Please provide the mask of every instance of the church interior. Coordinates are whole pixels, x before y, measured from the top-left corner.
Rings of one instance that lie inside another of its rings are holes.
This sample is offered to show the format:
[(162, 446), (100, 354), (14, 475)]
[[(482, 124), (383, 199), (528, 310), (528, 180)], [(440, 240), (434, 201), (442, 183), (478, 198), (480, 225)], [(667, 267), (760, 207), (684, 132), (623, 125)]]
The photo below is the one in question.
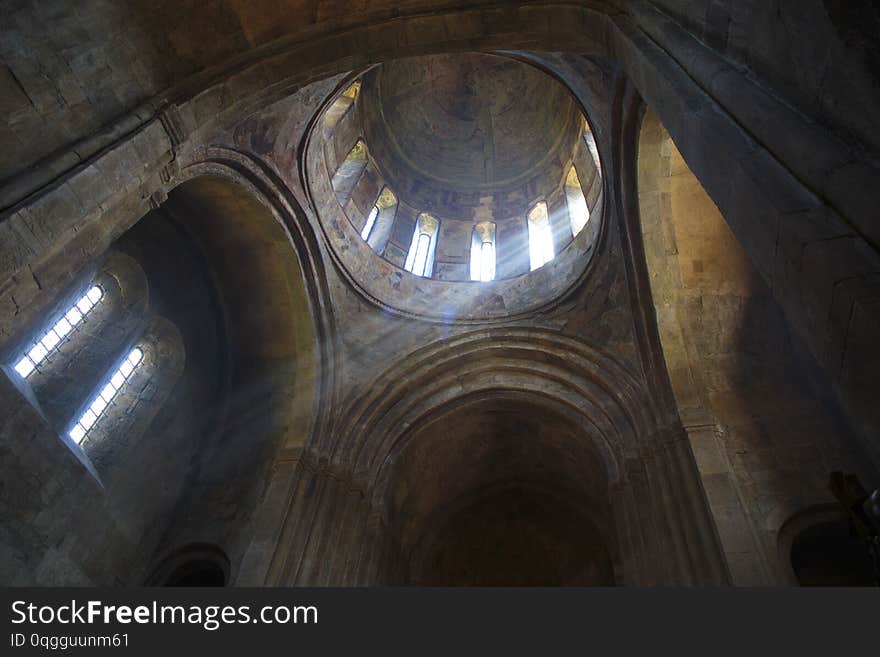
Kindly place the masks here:
[(0, 583), (6, 586), (620, 586), (877, 586), (880, 563), (880, 6), (871, 0), (402, 0), (86, 0), (7, 0), (0, 8)]

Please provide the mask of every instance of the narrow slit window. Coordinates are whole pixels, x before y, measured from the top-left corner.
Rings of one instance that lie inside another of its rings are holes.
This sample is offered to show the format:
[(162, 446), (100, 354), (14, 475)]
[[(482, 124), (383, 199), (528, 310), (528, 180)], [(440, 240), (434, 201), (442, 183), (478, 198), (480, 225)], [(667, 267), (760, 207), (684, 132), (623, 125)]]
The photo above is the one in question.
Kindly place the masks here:
[(324, 116), (324, 123), (325, 135), (329, 136), (344, 116), (354, 105), (360, 90), (361, 81), (355, 81), (337, 98), (331, 104), (327, 109)]
[(536, 204), (528, 213), (529, 246), (530, 254), (530, 267), (532, 271), (539, 268), (555, 257), (552, 229), (550, 225), (547, 204), (543, 201)]
[(471, 280), (485, 282), (494, 280), (496, 272), (496, 246), (495, 241), (496, 225), (492, 222), (485, 221), (475, 225), (472, 233), (471, 248)]
[(363, 140), (358, 140), (337, 170), (333, 177), (331, 183), (340, 205), (345, 206), (367, 165), (367, 153), (366, 146)]
[(597, 170), (601, 171), (600, 161), (597, 147), (594, 135), (590, 129), (588, 124), (585, 123), (583, 137), (586, 145)]
[(590, 215), (586, 200), (575, 167), (572, 166), (566, 179), (565, 188), (565, 194), (570, 220), (572, 235), (577, 236), (587, 223), (589, 221)]
[(434, 253), (439, 225), (439, 221), (429, 214), (423, 213), (418, 217), (404, 268), (408, 271), (420, 277), (432, 277)]
[(374, 205), (369, 214), (361, 231), (361, 238), (365, 241), (367, 241), (374, 226), (379, 213), (379, 209), (378, 205)]
[(386, 186), (382, 188), (372, 209), (361, 231), (361, 236), (375, 251), (380, 252), (387, 241), (397, 211), (398, 199), (391, 189)]
[(94, 398), (70, 430), (69, 435), (77, 444), (81, 444), (110, 406), (119, 392), (126, 384), (135, 370), (142, 363), (144, 352), (136, 346), (129, 353), (101, 390)]
[(103, 288), (94, 284), (85, 294), (81, 296), (51, 328), (47, 331), (17, 363), (14, 368), (19, 375), (26, 378), (37, 369), (38, 365), (59, 348), (65, 338), (76, 328), (101, 300), (103, 296)]

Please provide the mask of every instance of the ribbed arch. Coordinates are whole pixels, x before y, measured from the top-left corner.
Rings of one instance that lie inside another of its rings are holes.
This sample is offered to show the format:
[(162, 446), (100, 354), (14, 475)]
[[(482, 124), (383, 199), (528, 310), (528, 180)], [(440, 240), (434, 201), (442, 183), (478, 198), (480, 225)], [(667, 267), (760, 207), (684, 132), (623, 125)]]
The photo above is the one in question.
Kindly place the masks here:
[[(506, 388), (531, 390), (538, 395), (553, 398), (576, 409), (612, 447), (612, 454), (637, 453), (639, 438), (656, 431), (650, 398), (628, 371), (614, 359), (575, 340), (545, 331), (520, 329), (509, 331), (468, 333), (411, 354), (379, 378), (368, 394), (356, 402), (343, 416), (353, 419), (334, 434), (339, 436), (334, 445), (327, 445), (332, 461), (344, 468), (351, 467), (358, 477), (373, 473), (390, 452), (402, 429), (411, 426), (424, 412), (462, 396)], [(507, 378), (510, 385), (498, 382)]]

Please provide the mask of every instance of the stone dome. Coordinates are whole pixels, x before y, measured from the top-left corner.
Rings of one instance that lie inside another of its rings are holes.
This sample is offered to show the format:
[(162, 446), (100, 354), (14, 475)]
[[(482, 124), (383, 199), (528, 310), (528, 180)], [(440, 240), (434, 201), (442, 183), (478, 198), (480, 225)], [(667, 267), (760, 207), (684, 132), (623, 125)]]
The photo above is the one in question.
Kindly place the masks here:
[(367, 143), (381, 145), (389, 175), (394, 179), (417, 178), (451, 194), (474, 190), (489, 193), (521, 184), (533, 177), (559, 152), (569, 155), (579, 135), (579, 112), (566, 88), (540, 70), (513, 59), (481, 54), (433, 56), (392, 61), (377, 67), (364, 76), (362, 95)]
[[(569, 90), (545, 71), (511, 57), (474, 53), (416, 57), (386, 62), (341, 85), (329, 102), (309, 141), (307, 166), (313, 202), (333, 247), (348, 274), (373, 298), (386, 305), (423, 316), (435, 314), (439, 306), (454, 307), (454, 316), (474, 318), (546, 302), (559, 294), (582, 274), (590, 260), (601, 222), (602, 179), (596, 147), (585, 116)], [(478, 288), (451, 290), (462, 283), (481, 283)], [(410, 293), (418, 278), (419, 297)]]

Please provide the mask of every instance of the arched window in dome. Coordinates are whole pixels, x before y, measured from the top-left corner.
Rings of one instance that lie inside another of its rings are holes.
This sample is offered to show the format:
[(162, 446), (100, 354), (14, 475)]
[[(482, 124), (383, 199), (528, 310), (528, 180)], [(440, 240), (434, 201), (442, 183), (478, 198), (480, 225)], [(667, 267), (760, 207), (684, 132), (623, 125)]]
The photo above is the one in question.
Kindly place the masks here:
[(412, 240), (404, 266), (406, 270), (418, 276), (431, 277), (433, 269), (434, 254), (439, 226), (439, 221), (434, 217), (426, 213), (421, 213), (417, 220)]
[(590, 217), (590, 212), (583, 191), (575, 166), (572, 165), (567, 176), (564, 188), (565, 195), (571, 226), (572, 235), (577, 236), (587, 223)]
[(367, 241), (372, 230), (379, 213), (379, 209), (378, 205), (374, 205), (367, 217), (364, 225), (361, 231), (361, 236), (363, 240)]
[(330, 105), (324, 115), (324, 128), (325, 136), (329, 136), (333, 131), (343, 117), (354, 105), (360, 90), (361, 85), (360, 81), (355, 81), (337, 98)]
[(100, 285), (92, 285), (45, 333), (20, 359), (14, 367), (17, 373), (24, 378), (32, 374), (43, 361), (60, 348), (66, 338), (84, 321), (86, 317), (103, 298), (104, 292)]
[(583, 137), (594, 164), (597, 170), (601, 171), (600, 161), (597, 147), (594, 136), (589, 126), (585, 121)]
[(367, 165), (367, 152), (365, 142), (359, 139), (338, 168), (332, 179), (332, 186), (340, 205), (345, 206), (365, 169)]
[(547, 203), (541, 200), (528, 212), (530, 267), (532, 271), (539, 268), (555, 257), (553, 235), (549, 219)]
[(115, 369), (105, 384), (89, 403), (69, 431), (69, 435), (77, 444), (81, 445), (111, 405), (119, 392), (125, 387), (136, 368), (140, 366), (144, 357), (144, 351), (139, 347), (132, 348), (119, 365)]
[(388, 187), (384, 187), (378, 196), (376, 202), (367, 217), (364, 225), (361, 230), (361, 237), (378, 253), (387, 241), (397, 210), (398, 202), (396, 196)]
[(476, 223), (472, 232), (470, 274), (471, 280), (485, 282), (494, 280), (496, 271), (496, 254), (495, 250), (496, 240), (496, 223), (488, 221)]

